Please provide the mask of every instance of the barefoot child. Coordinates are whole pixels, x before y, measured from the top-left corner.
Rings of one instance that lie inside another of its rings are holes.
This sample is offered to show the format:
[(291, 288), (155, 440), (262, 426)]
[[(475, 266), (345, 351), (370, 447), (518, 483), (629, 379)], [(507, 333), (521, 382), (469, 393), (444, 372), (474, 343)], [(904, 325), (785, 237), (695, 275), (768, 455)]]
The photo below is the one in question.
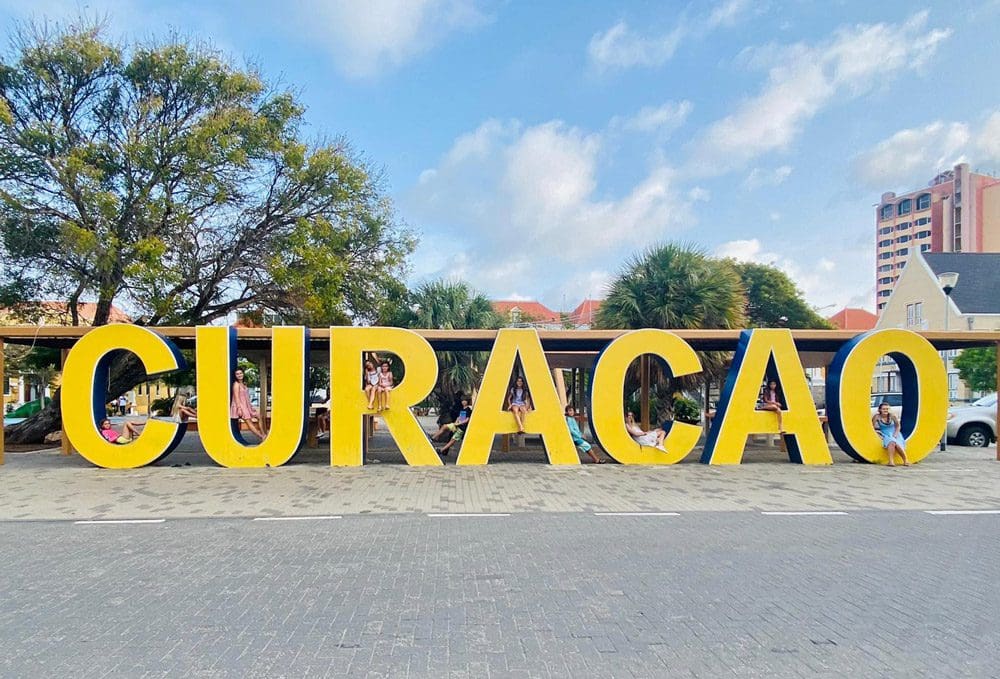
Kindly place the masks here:
[(394, 377), (390, 370), (390, 365), (388, 361), (382, 361), (381, 365), (381, 369), (378, 375), (378, 395), (379, 405), (378, 410), (388, 410), (390, 406), (390, 395), (394, 385)]
[(594, 463), (600, 464), (606, 462), (594, 452), (590, 443), (585, 440), (577, 422), (575, 418), (575, 410), (573, 406), (567, 406), (565, 410), (565, 416), (572, 440), (575, 446), (581, 451), (587, 454)]
[(518, 427), (518, 433), (525, 433), (524, 422), (525, 415), (532, 409), (532, 402), (530, 392), (523, 377), (518, 376), (509, 391), (506, 400), (507, 409), (511, 411), (514, 417)]
[(138, 436), (140, 432), (136, 425), (125, 421), (122, 426), (123, 430), (121, 433), (114, 429), (109, 419), (102, 420), (99, 428), (101, 436), (111, 443), (116, 444), (127, 444), (131, 442)]
[(371, 410), (375, 408), (375, 401), (378, 393), (379, 383), (379, 373), (374, 364), (371, 360), (366, 360), (364, 364), (364, 389), (365, 393), (368, 397), (368, 409)]

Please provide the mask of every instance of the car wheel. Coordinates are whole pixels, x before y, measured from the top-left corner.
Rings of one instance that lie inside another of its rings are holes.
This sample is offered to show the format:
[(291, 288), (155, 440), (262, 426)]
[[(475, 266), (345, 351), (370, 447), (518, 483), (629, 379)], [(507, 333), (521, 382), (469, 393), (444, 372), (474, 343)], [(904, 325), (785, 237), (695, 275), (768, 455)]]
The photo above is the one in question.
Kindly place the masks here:
[(991, 438), (989, 431), (984, 425), (978, 424), (972, 424), (966, 426), (960, 431), (958, 439), (960, 445), (976, 447), (985, 447), (989, 445)]

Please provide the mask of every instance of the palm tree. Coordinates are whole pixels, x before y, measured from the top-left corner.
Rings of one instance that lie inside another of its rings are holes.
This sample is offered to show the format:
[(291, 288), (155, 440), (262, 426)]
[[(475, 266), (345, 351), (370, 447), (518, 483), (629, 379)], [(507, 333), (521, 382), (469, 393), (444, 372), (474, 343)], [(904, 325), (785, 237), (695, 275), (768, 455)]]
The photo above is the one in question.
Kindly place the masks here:
[[(612, 283), (595, 319), (595, 327), (609, 329), (730, 329), (742, 327), (745, 321), (746, 296), (739, 276), (729, 262), (710, 257), (698, 246), (670, 243), (652, 247), (632, 258)], [(657, 362), (653, 362), (651, 370), (658, 392), (654, 397), (666, 411), (672, 410), (672, 399), (668, 397), (680, 389), (694, 388), (707, 377), (711, 379), (723, 373), (728, 357), (718, 352), (706, 352), (701, 355), (704, 375), (679, 379), (669, 378), (660, 370)], [(634, 392), (639, 383), (638, 371), (634, 369), (627, 380), (627, 392)]]
[(598, 312), (595, 325), (600, 328), (727, 329), (742, 327), (744, 321), (745, 295), (739, 275), (728, 262), (712, 258), (698, 247), (672, 243), (653, 247), (631, 259), (610, 286), (608, 293)]
[[(463, 281), (443, 279), (422, 284), (411, 295), (411, 312), (406, 322), (410, 327), (442, 329), (491, 329), (503, 327), (503, 319), (493, 308), (489, 299)], [(438, 352), (439, 376), (434, 396), (440, 411), (451, 407), (459, 393), (470, 394), (479, 384), (488, 356), (488, 352)]]

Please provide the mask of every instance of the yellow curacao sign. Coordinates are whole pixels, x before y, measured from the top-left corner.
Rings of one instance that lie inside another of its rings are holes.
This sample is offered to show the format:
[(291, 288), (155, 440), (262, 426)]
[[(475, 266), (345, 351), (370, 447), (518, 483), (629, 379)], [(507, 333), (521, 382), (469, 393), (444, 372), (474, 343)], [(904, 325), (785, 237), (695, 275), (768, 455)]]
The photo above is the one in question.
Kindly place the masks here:
[[(750, 434), (781, 434), (792, 462), (829, 465), (832, 460), (790, 331), (783, 329), (743, 330), (700, 459), (707, 464), (739, 464)], [(204, 450), (220, 465), (228, 467), (280, 466), (290, 460), (304, 442), (309, 414), (307, 391), (309, 330), (301, 327), (275, 327), (272, 337), (272, 383), (268, 430), (263, 441), (251, 446), (242, 437), (237, 416), (240, 391), (232, 382), (236, 361), (236, 330), (224, 327), (198, 327), (196, 333), (198, 424)], [(827, 377), (827, 412), (831, 431), (840, 448), (860, 461), (885, 464), (888, 457), (870, 419), (869, 395), (871, 377), (880, 356), (890, 355), (900, 367), (903, 388), (902, 435), (909, 460), (918, 461), (932, 452), (944, 431), (947, 406), (946, 376), (943, 365), (929, 341), (904, 329), (865, 332), (844, 345), (834, 358)], [(330, 456), (332, 466), (361, 466), (365, 442), (364, 417), (371, 414), (364, 391), (362, 361), (366, 352), (389, 352), (405, 365), (405, 377), (393, 387), (390, 408), (379, 413), (409, 465), (438, 466), (442, 464), (410, 408), (428, 397), (439, 375), (432, 346), (416, 332), (398, 328), (330, 328), (331, 418)], [(134, 352), (151, 376), (185, 369), (185, 361), (173, 343), (150, 329), (128, 325), (108, 325), (89, 331), (71, 350), (64, 366), (62, 397), (64, 429), (74, 447), (95, 466), (129, 469), (149, 464), (169, 453), (185, 434), (186, 424), (152, 418), (130, 444), (111, 443), (98, 429), (104, 414), (110, 358), (118, 351)], [(600, 446), (621, 464), (673, 464), (685, 458), (699, 441), (701, 427), (679, 422), (665, 422), (662, 445), (631, 435), (624, 421), (624, 384), (629, 365), (641, 355), (655, 356), (672, 376), (696, 375), (703, 370), (697, 353), (675, 333), (647, 328), (626, 333), (608, 344), (593, 363), (589, 409), (592, 429)], [(517, 423), (505, 404), (514, 368), (518, 364), (530, 389), (532, 408), (524, 418), (525, 433), (540, 435), (551, 464), (579, 464), (537, 331), (529, 329), (499, 330), (457, 462), (462, 465), (487, 465), (495, 436), (517, 432)], [(764, 378), (777, 381), (783, 399), (781, 432), (776, 414), (756, 407)]]

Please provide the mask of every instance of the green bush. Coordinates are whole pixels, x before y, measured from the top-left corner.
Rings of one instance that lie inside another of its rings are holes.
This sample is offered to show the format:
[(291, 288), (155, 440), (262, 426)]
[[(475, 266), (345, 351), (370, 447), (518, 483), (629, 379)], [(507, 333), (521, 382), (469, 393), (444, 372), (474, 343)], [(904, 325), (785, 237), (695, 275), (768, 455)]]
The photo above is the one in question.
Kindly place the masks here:
[(687, 398), (680, 397), (675, 399), (673, 403), (674, 419), (678, 421), (696, 424), (700, 422), (700, 409), (697, 403)]

